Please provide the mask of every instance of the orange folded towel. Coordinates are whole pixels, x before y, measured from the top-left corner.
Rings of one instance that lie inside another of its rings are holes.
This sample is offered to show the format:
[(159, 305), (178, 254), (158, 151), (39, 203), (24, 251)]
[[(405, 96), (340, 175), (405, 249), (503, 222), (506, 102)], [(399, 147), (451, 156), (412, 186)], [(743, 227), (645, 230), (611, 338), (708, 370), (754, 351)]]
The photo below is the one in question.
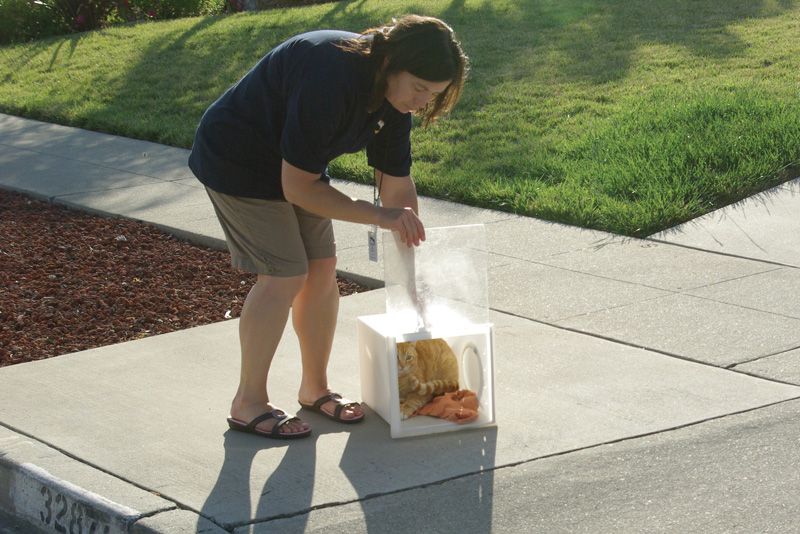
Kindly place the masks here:
[(478, 409), (479, 405), (477, 397), (475, 393), (469, 390), (458, 390), (460, 391), (450, 392), (432, 399), (432, 401), (422, 407), (415, 412), (415, 415), (426, 415), (445, 419), (460, 424), (468, 423), (474, 421), (478, 416)]

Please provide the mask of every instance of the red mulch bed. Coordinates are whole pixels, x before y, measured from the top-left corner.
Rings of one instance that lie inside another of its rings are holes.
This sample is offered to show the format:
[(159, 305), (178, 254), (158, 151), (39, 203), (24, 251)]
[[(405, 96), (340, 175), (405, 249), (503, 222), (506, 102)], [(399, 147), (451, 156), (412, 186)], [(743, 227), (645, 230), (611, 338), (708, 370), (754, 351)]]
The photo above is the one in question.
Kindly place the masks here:
[[(236, 271), (231, 267), (228, 253), (184, 242), (150, 225), (126, 219), (100, 217), (0, 189), (0, 366), (48, 358), (68, 353), (221, 321), (239, 316), (244, 300), (256, 276)], [(351, 281), (339, 279), (340, 294), (347, 295), (367, 289)]]

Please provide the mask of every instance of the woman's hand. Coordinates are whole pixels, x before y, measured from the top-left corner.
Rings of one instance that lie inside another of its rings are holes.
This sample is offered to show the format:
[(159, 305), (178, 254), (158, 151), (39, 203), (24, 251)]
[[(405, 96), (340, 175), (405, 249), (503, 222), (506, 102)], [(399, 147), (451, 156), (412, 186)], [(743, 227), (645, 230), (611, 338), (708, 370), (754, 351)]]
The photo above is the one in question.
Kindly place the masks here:
[(376, 170), (375, 177), (381, 195), (382, 207), (380, 211), (378, 225), (383, 228), (399, 232), (402, 241), (409, 247), (413, 245), (418, 246), (420, 242), (425, 240), (425, 232), (424, 227), (418, 216), (418, 200), (414, 183), (410, 176), (392, 176)]
[(382, 228), (399, 232), (402, 241), (408, 246), (417, 245), (426, 238), (424, 227), (415, 211), (418, 204), (415, 187), (410, 177), (391, 177), (387, 175), (382, 187), (385, 196), (384, 203), (387, 207), (380, 207), (366, 201), (354, 199), (348, 197), (320, 179), (319, 175), (307, 172), (293, 166), (284, 160), (282, 168), (282, 182), (284, 195), (287, 201), (323, 217), (365, 224), (376, 224)]
[(401, 240), (408, 246), (418, 246), (420, 242), (425, 240), (425, 231), (422, 222), (411, 207), (403, 208), (380, 208), (378, 223), (381, 228), (399, 232)]

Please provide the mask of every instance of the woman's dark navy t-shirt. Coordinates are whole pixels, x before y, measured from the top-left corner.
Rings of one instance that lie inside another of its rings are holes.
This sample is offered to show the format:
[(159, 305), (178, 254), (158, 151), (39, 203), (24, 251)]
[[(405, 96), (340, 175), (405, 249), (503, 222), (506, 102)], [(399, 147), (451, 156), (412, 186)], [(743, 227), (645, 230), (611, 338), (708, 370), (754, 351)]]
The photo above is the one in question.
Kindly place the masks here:
[(369, 165), (390, 175), (405, 176), (410, 173), (411, 161), (410, 137), (411, 115), (398, 112), (386, 100), (376, 112), (368, 113), (367, 106), (375, 72), (368, 59), (335, 46), (344, 39), (357, 38), (358, 34), (328, 30), (311, 32), (291, 38), (271, 51), (251, 70), (207, 109), (198, 126), (188, 164), (200, 181), (213, 190), (230, 195), (268, 199), (283, 199), (281, 180), (282, 159), (307, 172), (323, 175), (329, 162), (344, 153), (356, 152), (366, 147)]

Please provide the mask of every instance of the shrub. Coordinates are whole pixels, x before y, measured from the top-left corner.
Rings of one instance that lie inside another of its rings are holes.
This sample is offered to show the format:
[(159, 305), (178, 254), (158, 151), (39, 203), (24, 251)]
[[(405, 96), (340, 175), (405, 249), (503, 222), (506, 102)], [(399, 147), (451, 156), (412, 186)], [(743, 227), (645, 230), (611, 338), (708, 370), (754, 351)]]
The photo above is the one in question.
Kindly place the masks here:
[(173, 18), (215, 14), (225, 12), (228, 1), (232, 2), (228, 10), (240, 11), (234, 7), (244, 0), (0, 0), (0, 44), (5, 44), (72, 32), (85, 31), (100, 28), (115, 22)]
[(192, 16), (215, 14), (221, 13), (225, 7), (225, 0), (120, 0), (120, 15), (127, 20), (169, 19)]
[(0, 44), (5, 44), (65, 33), (69, 31), (70, 27), (64, 21), (60, 14), (54, 10), (48, 5), (40, 1), (30, 0), (0, 0)]
[(34, 0), (37, 2), (45, 5), (60, 15), (65, 24), (67, 24), (72, 31), (85, 31), (100, 28), (107, 24), (111, 15), (116, 9), (116, 4), (115, 0)]

